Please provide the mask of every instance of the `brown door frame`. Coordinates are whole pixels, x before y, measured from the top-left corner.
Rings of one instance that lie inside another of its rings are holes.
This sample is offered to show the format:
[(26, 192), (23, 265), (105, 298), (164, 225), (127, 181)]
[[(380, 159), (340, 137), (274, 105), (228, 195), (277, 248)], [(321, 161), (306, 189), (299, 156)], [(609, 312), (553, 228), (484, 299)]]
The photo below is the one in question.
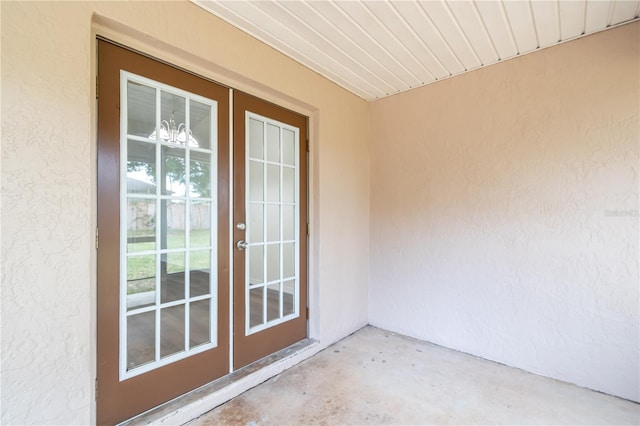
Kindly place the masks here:
[[(307, 177), (307, 117), (247, 94), (234, 90), (233, 103), (233, 140), (234, 172), (233, 251), (233, 264), (234, 272), (233, 295), (234, 302), (233, 319), (234, 338), (233, 343), (233, 369), (235, 370), (297, 342), (307, 337), (307, 265), (308, 261), (307, 248), (308, 198)], [(300, 200), (299, 240), (300, 264), (299, 270), (300, 276), (299, 317), (245, 337), (245, 252), (235, 247), (235, 242), (246, 239), (246, 232), (237, 228), (235, 224), (246, 221), (245, 192), (246, 188), (245, 175), (245, 111), (249, 111), (299, 128), (300, 145), (299, 150)]]
[[(229, 370), (229, 194), (229, 89), (197, 76), (99, 39), (98, 44), (98, 148), (97, 222), (100, 235), (97, 259), (97, 424), (113, 424), (122, 421), (227, 374)], [(119, 382), (119, 331), (120, 189), (119, 179), (120, 151), (120, 68), (128, 71), (218, 101), (218, 189), (218, 206), (218, 292), (217, 347), (129, 379)], [(172, 386), (162, 386), (168, 382)]]

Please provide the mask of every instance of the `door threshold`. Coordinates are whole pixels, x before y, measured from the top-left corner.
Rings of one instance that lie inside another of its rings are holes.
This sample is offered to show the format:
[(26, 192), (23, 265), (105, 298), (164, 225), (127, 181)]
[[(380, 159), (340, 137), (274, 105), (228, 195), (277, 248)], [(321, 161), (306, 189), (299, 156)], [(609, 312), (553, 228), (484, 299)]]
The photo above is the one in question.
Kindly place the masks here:
[(301, 362), (318, 353), (321, 349), (319, 341), (311, 339), (305, 339), (205, 385), (145, 412), (120, 424), (122, 426), (132, 426), (154, 424), (182, 425), (194, 419)]

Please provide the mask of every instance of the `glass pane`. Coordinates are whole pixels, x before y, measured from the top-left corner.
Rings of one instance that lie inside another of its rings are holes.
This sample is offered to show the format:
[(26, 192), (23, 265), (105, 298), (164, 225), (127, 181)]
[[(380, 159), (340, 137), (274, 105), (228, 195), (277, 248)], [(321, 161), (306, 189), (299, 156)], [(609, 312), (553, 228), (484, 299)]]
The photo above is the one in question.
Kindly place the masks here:
[(155, 216), (156, 204), (155, 199), (143, 199), (129, 198), (127, 201), (127, 251), (131, 252), (155, 250), (156, 246), (155, 227)]
[(211, 252), (208, 250), (200, 250), (198, 251), (194, 251), (189, 254), (190, 258), (190, 297), (195, 297), (207, 294), (210, 294), (210, 276)]
[(178, 197), (183, 197), (186, 195), (185, 180), (185, 150), (181, 148), (170, 148), (162, 145), (161, 150), (162, 171), (161, 169), (161, 183), (165, 185), (161, 189), (162, 195), (168, 195)]
[(280, 162), (280, 128), (274, 125), (268, 124), (267, 127), (267, 160), (274, 162)]
[(266, 200), (270, 202), (280, 202), (280, 167), (275, 165), (267, 165), (267, 196)]
[(185, 247), (185, 203), (182, 201), (162, 200), (160, 201), (162, 216), (161, 214), (160, 233), (160, 247), (163, 249), (176, 249)]
[(295, 203), (295, 169), (286, 167), (283, 167), (283, 202), (290, 203)]
[(249, 281), (250, 285), (260, 284), (264, 282), (264, 246), (260, 245), (261, 246), (250, 246), (248, 250), (249, 264)]
[(266, 205), (267, 213), (267, 241), (280, 241), (280, 206), (276, 205)]
[(267, 286), (267, 321), (271, 321), (280, 318), (280, 283), (275, 284)]
[(211, 202), (206, 202), (197, 201), (190, 203), (189, 215), (190, 219), (190, 247), (207, 247), (211, 246)]
[(273, 244), (267, 246), (267, 282), (281, 279), (280, 278), (280, 244)]
[[(119, 345), (121, 358), (131, 368), (147, 363), (157, 363), (160, 357), (182, 358), (189, 347), (215, 342), (215, 329), (210, 322), (217, 309), (210, 296), (217, 276), (216, 242), (217, 211), (215, 197), (217, 177), (214, 151), (217, 144), (217, 103), (198, 98), (180, 90), (158, 85), (148, 81), (143, 84), (130, 81), (123, 75), (127, 89), (120, 94), (127, 106), (126, 129), (128, 136), (123, 148), (127, 159), (120, 166), (127, 192), (120, 197), (120, 204), (126, 208), (119, 221), (127, 227), (127, 235), (120, 240), (121, 251), (126, 251), (121, 269), (126, 272), (126, 299), (119, 308), (132, 315), (121, 325), (123, 332), (129, 325), (129, 330)], [(257, 176), (259, 186), (257, 194), (264, 199), (265, 168), (262, 163)], [(260, 281), (264, 282), (266, 271), (263, 248), (259, 259), (262, 263)], [(265, 148), (263, 140), (258, 148), (264, 160)], [(139, 313), (150, 308), (153, 312)], [(265, 125), (257, 122), (263, 130)]]
[(156, 194), (156, 175), (156, 148), (154, 144), (150, 143), (129, 140), (127, 144), (127, 189), (128, 193), (145, 194)]
[(264, 229), (263, 204), (249, 204), (249, 222), (247, 232), (247, 241), (251, 243), (262, 242), (264, 241), (264, 234), (263, 236)]
[(184, 265), (185, 255), (185, 252), (173, 253), (161, 254), (161, 303), (165, 303), (186, 298), (185, 297), (185, 267)]
[(199, 345), (211, 342), (210, 333), (210, 299), (190, 303), (190, 347), (192, 348)]
[(294, 279), (289, 281), (285, 281), (283, 285), (283, 316), (289, 315), (295, 312), (295, 283)]
[(192, 100), (190, 100), (190, 127), (192, 134), (193, 142), (201, 148), (210, 149), (211, 147), (211, 125), (212, 107), (208, 105)]
[(148, 137), (155, 131), (156, 119), (156, 89), (136, 82), (127, 81), (127, 134), (144, 137)]
[(283, 278), (290, 278), (295, 277), (295, 243), (284, 243), (283, 246)]
[(129, 370), (155, 360), (155, 311), (152, 311), (130, 316), (127, 317), (127, 370)]
[(282, 163), (290, 165), (295, 165), (295, 133), (287, 129), (283, 129), (282, 159)]
[(191, 151), (190, 170), (190, 197), (199, 198), (211, 198), (211, 155), (206, 153)]
[(178, 305), (170, 307), (161, 310), (161, 328), (160, 349), (162, 358), (185, 350), (185, 305)]
[(284, 205), (281, 207), (283, 216), (282, 220), (283, 232), (283, 240), (295, 240), (295, 207), (293, 206)]
[(263, 305), (264, 307), (263, 295), (264, 287), (258, 287), (250, 290), (250, 295), (249, 297), (250, 301), (249, 305), (250, 327), (253, 327), (264, 323), (263, 314)]
[(249, 118), (249, 154), (250, 158), (260, 159), (264, 159), (264, 142), (263, 144), (264, 136), (264, 126), (263, 122)]
[(135, 309), (155, 304), (156, 274), (156, 257), (154, 253), (150, 255), (136, 256), (131, 256), (127, 258), (127, 310)]
[(249, 180), (249, 201), (263, 201), (264, 197), (264, 189), (263, 187), (264, 177), (263, 170), (264, 172), (264, 167), (263, 163), (256, 162), (254, 161), (250, 161)]
[[(187, 139), (185, 121), (185, 107), (186, 101), (184, 97), (163, 91), (161, 93), (161, 120), (160, 139), (169, 143), (185, 145)], [(193, 136), (190, 139), (190, 146), (197, 147), (197, 143), (194, 143)]]

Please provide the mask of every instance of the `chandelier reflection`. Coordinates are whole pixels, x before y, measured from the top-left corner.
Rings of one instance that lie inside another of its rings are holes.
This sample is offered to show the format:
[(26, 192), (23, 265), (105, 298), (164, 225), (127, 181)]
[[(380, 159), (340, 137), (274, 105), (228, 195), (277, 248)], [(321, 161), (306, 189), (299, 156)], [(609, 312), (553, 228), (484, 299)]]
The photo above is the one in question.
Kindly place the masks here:
[[(175, 144), (186, 145), (187, 137), (186, 127), (184, 123), (177, 125), (174, 117), (174, 113), (173, 111), (169, 120), (162, 120), (160, 127), (160, 139), (166, 142)], [(189, 130), (188, 139), (188, 143), (190, 147), (199, 147), (198, 141), (193, 136), (191, 130)], [(156, 131), (154, 130), (149, 137), (151, 139), (156, 139)]]

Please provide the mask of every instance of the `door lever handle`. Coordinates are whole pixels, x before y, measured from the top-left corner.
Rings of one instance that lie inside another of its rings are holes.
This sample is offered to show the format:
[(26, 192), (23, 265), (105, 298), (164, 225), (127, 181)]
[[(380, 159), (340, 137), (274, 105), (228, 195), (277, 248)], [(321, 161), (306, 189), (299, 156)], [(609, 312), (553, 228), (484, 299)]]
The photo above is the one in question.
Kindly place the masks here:
[(241, 240), (237, 242), (236, 247), (240, 250), (244, 250), (248, 248), (249, 246), (249, 245), (246, 241), (242, 240)]

